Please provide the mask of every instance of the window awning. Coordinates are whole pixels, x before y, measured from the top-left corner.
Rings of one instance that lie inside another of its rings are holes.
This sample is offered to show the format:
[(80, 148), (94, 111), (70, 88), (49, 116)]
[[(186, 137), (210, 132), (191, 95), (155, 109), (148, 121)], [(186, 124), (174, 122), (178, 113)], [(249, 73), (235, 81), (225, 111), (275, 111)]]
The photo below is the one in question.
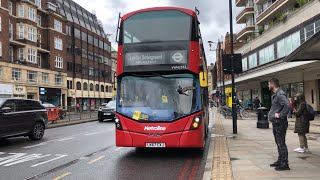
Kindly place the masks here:
[(300, 46), (283, 60), (286, 62), (305, 61), (307, 61), (320, 60), (320, 31), (319, 31), (308, 40)]

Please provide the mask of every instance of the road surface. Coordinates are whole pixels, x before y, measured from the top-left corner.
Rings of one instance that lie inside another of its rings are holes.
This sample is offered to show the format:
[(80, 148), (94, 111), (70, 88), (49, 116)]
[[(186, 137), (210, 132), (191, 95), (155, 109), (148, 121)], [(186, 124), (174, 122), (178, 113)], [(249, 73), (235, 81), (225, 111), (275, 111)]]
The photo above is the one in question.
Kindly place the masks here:
[(96, 180), (131, 179), (201, 179), (203, 175), (207, 151), (202, 152), (190, 149), (149, 149), (145, 151), (136, 150), (135, 148), (119, 148), (115, 146), (114, 122), (91, 122), (89, 123), (81, 124), (45, 130), (45, 136), (42, 140), (34, 142), (24, 137), (5, 140), (0, 140), (0, 169), (1, 179), (7, 180), (32, 179), (39, 179), (43, 180), (52, 179), (88, 180), (92, 179)]

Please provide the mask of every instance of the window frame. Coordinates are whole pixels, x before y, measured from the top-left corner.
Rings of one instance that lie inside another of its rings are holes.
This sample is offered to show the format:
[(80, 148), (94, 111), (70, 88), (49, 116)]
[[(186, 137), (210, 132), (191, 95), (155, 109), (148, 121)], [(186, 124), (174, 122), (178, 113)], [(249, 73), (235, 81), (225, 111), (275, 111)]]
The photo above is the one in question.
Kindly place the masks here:
[(34, 49), (30, 49), (29, 47), (28, 52), (28, 56), (27, 60), (28, 62), (36, 64), (37, 62), (37, 51)]
[(47, 84), (49, 83), (49, 74), (47, 73), (42, 73), (42, 83)]
[(63, 44), (62, 39), (55, 37), (54, 40), (54, 48), (58, 50), (61, 50), (62, 52), (63, 48)]
[(63, 69), (63, 58), (60, 56), (55, 56), (55, 68)]
[[(27, 81), (30, 83), (37, 83), (37, 73), (38, 72), (34, 71), (27, 70)], [(32, 76), (34, 76), (32, 80), (30, 77)]]
[(62, 33), (62, 22), (56, 19), (54, 19), (54, 29), (57, 31)]
[[(21, 69), (17, 68), (12, 68), (12, 80), (17, 81), (21, 81)], [(17, 77), (15, 76), (18, 75)]]

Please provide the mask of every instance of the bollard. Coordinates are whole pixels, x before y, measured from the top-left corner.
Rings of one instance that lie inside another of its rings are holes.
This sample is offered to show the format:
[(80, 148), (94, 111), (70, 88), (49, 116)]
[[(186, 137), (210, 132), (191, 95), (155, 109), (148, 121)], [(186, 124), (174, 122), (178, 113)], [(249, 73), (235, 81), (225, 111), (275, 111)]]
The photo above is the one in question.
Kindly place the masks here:
[(258, 108), (257, 125), (257, 128), (266, 129), (270, 128), (269, 127), (268, 116), (268, 109), (264, 107), (259, 107), (261, 108)]

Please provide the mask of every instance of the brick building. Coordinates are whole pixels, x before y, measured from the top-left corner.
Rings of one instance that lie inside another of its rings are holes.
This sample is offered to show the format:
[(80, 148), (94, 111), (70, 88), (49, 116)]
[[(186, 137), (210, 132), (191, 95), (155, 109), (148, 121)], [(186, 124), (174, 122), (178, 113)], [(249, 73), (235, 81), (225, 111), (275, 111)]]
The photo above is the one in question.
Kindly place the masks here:
[(111, 54), (110, 43), (103, 30), (101, 23), (94, 14), (90, 13), (77, 4), (70, 0), (1, 0), (0, 5), (0, 92), (0, 97), (18, 97), (35, 99), (61, 106), (74, 105), (76, 101), (82, 104), (95, 105), (112, 98), (111, 77)]
[[(225, 81), (231, 79), (231, 75), (229, 74), (224, 74), (222, 70), (223, 70), (222, 65), (222, 58), (223, 54), (230, 54), (231, 52), (230, 39), (230, 35), (228, 32), (225, 37), (224, 41), (219, 41), (217, 44), (216, 52), (216, 56), (217, 74), (217, 83), (221, 84), (222, 86), (223, 82), (223, 78)], [(234, 51), (235, 51), (242, 47), (243, 44), (239, 41), (236, 40), (236, 36), (234, 34)]]

